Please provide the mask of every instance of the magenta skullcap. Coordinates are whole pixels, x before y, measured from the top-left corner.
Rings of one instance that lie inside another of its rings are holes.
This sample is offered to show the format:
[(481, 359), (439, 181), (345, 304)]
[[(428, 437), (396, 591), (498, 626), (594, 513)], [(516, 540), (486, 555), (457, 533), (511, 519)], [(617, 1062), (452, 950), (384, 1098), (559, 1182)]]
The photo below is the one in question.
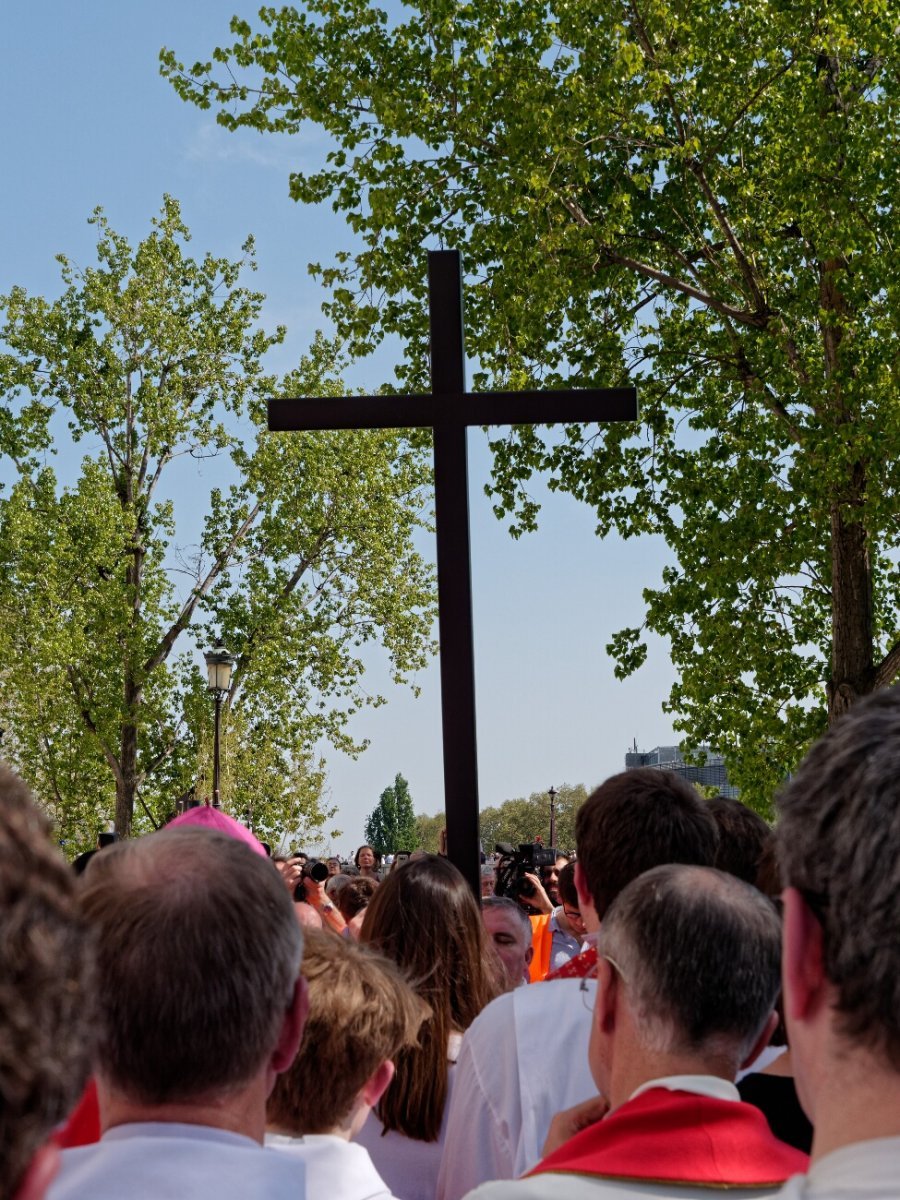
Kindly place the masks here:
[(268, 857), (266, 851), (258, 839), (243, 825), (220, 809), (214, 808), (208, 803), (191, 808), (167, 824), (166, 828), (188, 826), (197, 827), (224, 834), (246, 843), (256, 852), (264, 857)]

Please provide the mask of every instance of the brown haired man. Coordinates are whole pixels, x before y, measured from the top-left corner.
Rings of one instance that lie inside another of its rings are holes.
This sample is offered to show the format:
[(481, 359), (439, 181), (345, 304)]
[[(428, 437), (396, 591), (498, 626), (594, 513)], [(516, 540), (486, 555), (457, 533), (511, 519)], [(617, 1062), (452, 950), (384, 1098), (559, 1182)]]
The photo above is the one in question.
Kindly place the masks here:
[(88, 1076), (92, 1036), (92, 946), (87, 926), (74, 907), (75, 877), (48, 839), (48, 823), (33, 804), (27, 788), (13, 772), (0, 764), (0, 943), (3, 953), (0, 993), (0, 1200), (40, 1200), (58, 1167), (59, 1152), (47, 1142), (51, 1131), (71, 1110)]
[(780, 820), (776, 830), (784, 890), (784, 1006), (795, 1080), (800, 1100), (814, 1127), (810, 1172), (785, 1186), (786, 1196), (852, 1197), (896, 1196), (900, 1145), (900, 689), (894, 687), (859, 701), (812, 749), (779, 800)]
[[(438, 1200), (456, 1200), (486, 1180), (514, 1178), (538, 1163), (553, 1114), (596, 1095), (586, 1056), (591, 1025), (590, 1010), (595, 984), (591, 978), (561, 978), (511, 992), (489, 1004), (466, 1032), (459, 1058), (438, 1185)], [(596, 934), (607, 908), (629, 882), (651, 867), (671, 862), (712, 866), (719, 834), (705, 802), (691, 785), (672, 773), (643, 768), (614, 775), (593, 792), (579, 810), (576, 821), (577, 859), (575, 877), (580, 912), (587, 934)], [(566, 965), (581, 974), (596, 968), (595, 949)]]
[(292, 1155), (304, 1165), (308, 1195), (327, 1195), (342, 1200), (389, 1200), (391, 1193), (377, 1172), (365, 1147), (351, 1143), (393, 1078), (393, 1057), (404, 1047), (415, 1043), (420, 1025), (429, 1011), (392, 962), (345, 938), (309, 933), (306, 940), (302, 972), (308, 988), (309, 1011), (301, 1047), (291, 1067), (279, 1077), (267, 1106), (268, 1130), (265, 1144)]
[(98, 1050), (96, 1072), (103, 1136), (98, 1144), (63, 1151), (61, 1172), (49, 1194), (50, 1200), (151, 1200), (176, 1193), (183, 1200), (264, 1195), (270, 1200), (304, 1200), (304, 1183), (288, 1159), (262, 1147), (266, 1100), (278, 1073), (290, 1066), (296, 1052), (306, 1007), (305, 986), (299, 976), (303, 940), (289, 896), (273, 864), (238, 840), (201, 829), (170, 828), (144, 838), (115, 845), (93, 860), (85, 876), (80, 906), (97, 933)]

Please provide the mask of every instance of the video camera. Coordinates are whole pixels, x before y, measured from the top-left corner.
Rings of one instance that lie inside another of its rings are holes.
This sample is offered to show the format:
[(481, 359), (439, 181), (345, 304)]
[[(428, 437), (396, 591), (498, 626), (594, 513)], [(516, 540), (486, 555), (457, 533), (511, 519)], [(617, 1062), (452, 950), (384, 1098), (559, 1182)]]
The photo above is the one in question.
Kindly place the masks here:
[(536, 843), (519, 844), (518, 848), (508, 843), (497, 843), (494, 848), (501, 857), (497, 867), (494, 894), (498, 896), (505, 896), (518, 900), (521, 896), (526, 900), (534, 894), (534, 888), (529, 880), (525, 878), (526, 874), (540, 874), (541, 868), (554, 866), (559, 852), (554, 848), (548, 848)]

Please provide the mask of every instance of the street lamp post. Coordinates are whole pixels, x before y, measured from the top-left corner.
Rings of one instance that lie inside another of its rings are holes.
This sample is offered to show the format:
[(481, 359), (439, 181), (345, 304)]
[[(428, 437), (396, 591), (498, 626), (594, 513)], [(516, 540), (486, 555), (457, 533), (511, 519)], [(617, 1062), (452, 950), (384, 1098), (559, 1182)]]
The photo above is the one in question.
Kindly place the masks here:
[(556, 789), (552, 785), (548, 793), (550, 800), (550, 829), (549, 846), (556, 849), (556, 809), (555, 804), (557, 793)]
[(204, 654), (208, 676), (208, 691), (213, 694), (215, 701), (214, 751), (213, 773), (213, 807), (221, 808), (219, 785), (220, 771), (220, 723), (222, 702), (229, 690), (235, 659), (219, 640), (212, 650)]

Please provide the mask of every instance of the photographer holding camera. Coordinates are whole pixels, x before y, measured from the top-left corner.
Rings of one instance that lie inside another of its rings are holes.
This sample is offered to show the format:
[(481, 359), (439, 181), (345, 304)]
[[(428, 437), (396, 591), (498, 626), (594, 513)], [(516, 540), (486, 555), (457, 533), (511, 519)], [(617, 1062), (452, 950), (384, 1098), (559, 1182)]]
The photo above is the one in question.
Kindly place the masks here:
[(328, 865), (318, 860), (309, 860), (305, 854), (298, 854), (285, 861), (275, 862), (288, 889), (291, 893), (298, 922), (305, 927), (329, 929), (338, 934), (343, 934), (345, 921), (325, 891), (325, 884), (329, 876)]
[(495, 895), (509, 897), (521, 905), (529, 916), (533, 917), (552, 914), (554, 903), (542, 884), (541, 874), (544, 869), (555, 864), (559, 853), (553, 848), (546, 849), (538, 843), (520, 844), (516, 847), (508, 843), (497, 843), (495, 848), (500, 857), (496, 874)]
[[(497, 843), (496, 850), (501, 856), (494, 894), (512, 899), (521, 905), (531, 919), (533, 955), (529, 966), (530, 982), (537, 982), (578, 954), (585, 933), (574, 889), (574, 868), (556, 848), (545, 848), (538, 843), (520, 844), (517, 849), (508, 843)], [(561, 898), (560, 877), (566, 871), (568, 901)]]

